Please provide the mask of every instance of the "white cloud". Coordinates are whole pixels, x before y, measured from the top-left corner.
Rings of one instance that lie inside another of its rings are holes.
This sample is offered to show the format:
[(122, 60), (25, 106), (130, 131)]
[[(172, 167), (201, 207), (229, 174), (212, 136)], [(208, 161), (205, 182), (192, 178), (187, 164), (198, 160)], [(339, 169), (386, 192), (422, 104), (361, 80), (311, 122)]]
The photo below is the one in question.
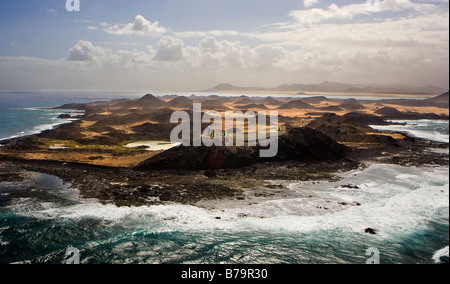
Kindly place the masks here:
[[(366, 1), (360, 1), (362, 3), (339, 6), (335, 4), (329, 5), (327, 9), (317, 8), (291, 11), (289, 15), (293, 18), (304, 28), (308, 28), (315, 24), (332, 20), (352, 20), (355, 16), (364, 15), (376, 15), (379, 17), (385, 17), (386, 13), (396, 11), (415, 12), (419, 14), (424, 13), (428, 13), (439, 12), (440, 9), (435, 4), (429, 3), (419, 3), (408, 0), (384, 0), (380, 2), (381, 11), (377, 13), (368, 10), (366, 6)], [(314, 0), (304, 0), (305, 7), (310, 7), (318, 1)]]
[(53, 9), (46, 9), (46, 12), (50, 14), (55, 15), (57, 14), (57, 10)]
[(317, 4), (321, 1), (319, 0), (304, 0), (303, 2), (305, 7), (307, 7), (308, 8)]
[(136, 15), (134, 23), (129, 23), (125, 25), (116, 24), (112, 26), (106, 28), (106, 32), (111, 34), (124, 35), (142, 35), (157, 36), (162, 35), (167, 33), (167, 29), (163, 27), (159, 26), (159, 22), (152, 23), (143, 16), (141, 15)]
[[(435, 84), (448, 88), (449, 68), (449, 12), (438, 5), (444, 1), (428, 1), (412, 2), (408, 0), (384, 0), (381, 12), (373, 13), (366, 10), (365, 0), (358, 4), (340, 6), (333, 4), (325, 8), (315, 8), (292, 11), (290, 21), (267, 26), (252, 32), (241, 32), (229, 30), (216, 30), (173, 32), (147, 20), (142, 16), (137, 16), (133, 23), (118, 25), (103, 23), (96, 25), (112, 34), (125, 35), (147, 35), (157, 37), (159, 43), (145, 46), (150, 42), (101, 42), (79, 41), (69, 50), (65, 60), (43, 60), (28, 58), (0, 58), (0, 85), (7, 87), (20, 80), (35, 88), (46, 82), (51, 85), (51, 76), (65, 80), (60, 74), (67, 74), (68, 88), (77, 83), (83, 87), (93, 89), (105, 86), (115, 89), (125, 90), (140, 88), (150, 88), (168, 90), (188, 90), (203, 89), (222, 82), (244, 85), (271, 86), (286, 83), (315, 83), (327, 80), (354, 83), (372, 83), (389, 84), (398, 82), (415, 85)], [(312, 5), (314, 1), (304, 1)]]
[(355, 15), (364, 14), (368, 14), (365, 3), (361, 4), (348, 5), (340, 7), (335, 4), (332, 4), (326, 9), (315, 8), (307, 10), (298, 10), (292, 11), (288, 14), (297, 21), (301, 26), (306, 28), (310, 27), (314, 24), (319, 23), (323, 21), (330, 20), (351, 20)]
[(105, 49), (101, 47), (95, 47), (91, 42), (80, 40), (74, 47), (69, 50), (67, 59), (70, 61), (86, 62), (90, 62), (100, 60), (111, 55), (112, 51), (109, 49)]
[(155, 62), (156, 61), (161, 61), (172, 62), (181, 61), (183, 58), (183, 51), (184, 43), (182, 40), (170, 37), (168, 37), (160, 40), (158, 44), (159, 49), (154, 57)]
[(95, 45), (91, 42), (81, 40), (74, 47), (70, 49), (66, 58), (67, 61), (78, 62), (88, 64), (96, 68), (116, 68), (120, 67), (122, 69), (133, 68), (135, 64), (151, 63), (156, 53), (152, 46), (147, 46), (147, 51), (140, 51), (134, 48), (130, 51), (126, 50), (118, 50), (114, 52), (110, 49)]

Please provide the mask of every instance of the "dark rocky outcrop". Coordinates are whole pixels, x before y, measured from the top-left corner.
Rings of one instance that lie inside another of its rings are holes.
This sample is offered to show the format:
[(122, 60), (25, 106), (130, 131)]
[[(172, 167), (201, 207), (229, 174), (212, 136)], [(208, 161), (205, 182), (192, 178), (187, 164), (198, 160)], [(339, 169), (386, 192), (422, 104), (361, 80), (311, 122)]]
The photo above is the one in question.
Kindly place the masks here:
[(280, 137), (279, 140), (279, 149), (278, 154), (275, 159), (283, 161), (291, 160), (304, 161), (311, 161), (315, 160), (319, 161), (334, 160), (339, 159), (344, 157), (347, 151), (346, 147), (338, 143), (330, 137), (311, 128), (305, 127), (303, 128), (295, 128), (290, 130), (287, 134)]
[(384, 107), (374, 112), (377, 114), (382, 115), (385, 119), (400, 120), (411, 120), (430, 119), (434, 120), (441, 119), (448, 119), (448, 116), (443, 116), (436, 114), (432, 113), (428, 113), (406, 112), (402, 112), (394, 108), (390, 107)]
[(358, 126), (366, 127), (369, 125), (387, 125), (386, 121), (382, 117), (374, 115), (361, 113), (357, 112), (351, 112), (344, 115), (343, 114), (344, 122), (346, 123)]
[(278, 161), (289, 161), (293, 160), (300, 161), (320, 161), (342, 159), (345, 155), (346, 151), (346, 147), (337, 143), (329, 137), (321, 133), (310, 128), (298, 128), (290, 130), (286, 135), (279, 138), (279, 148), (277, 156), (273, 158), (259, 158), (261, 146), (251, 147), (208, 147), (204, 146), (196, 147), (186, 147), (182, 146), (171, 149), (143, 162), (136, 167), (137, 170), (170, 170), (174, 169), (195, 170), (214, 170), (221, 169), (240, 168), (263, 162)]
[(70, 119), (73, 117), (71, 115), (67, 114), (62, 114), (57, 117), (59, 119)]
[(169, 150), (139, 164), (136, 168), (138, 170), (169, 170), (173, 169), (196, 170), (213, 170), (229, 168), (236, 168), (248, 166), (252, 164), (256, 155), (254, 149), (247, 147), (208, 147), (204, 146), (196, 147), (187, 147), (181, 146)]
[(372, 228), (367, 228), (363, 231), (366, 231), (364, 232), (371, 235), (375, 235), (377, 234), (377, 230), (376, 230)]
[(357, 100), (353, 99), (347, 99), (349, 100), (345, 100), (339, 107), (343, 109), (350, 110), (361, 110), (365, 109), (364, 105), (360, 104)]
[(339, 142), (368, 143), (372, 143), (384, 145), (395, 145), (397, 141), (390, 136), (367, 134), (368, 132), (372, 133), (377, 132), (368, 126), (368, 124), (386, 124), (383, 119), (373, 115), (354, 113), (350, 113), (343, 116), (339, 116), (335, 114), (328, 114), (316, 119), (309, 124), (308, 127), (312, 128), (326, 135)]
[(76, 103), (72, 104), (67, 104), (54, 108), (55, 109), (72, 110), (82, 110), (82, 111), (86, 110), (88, 104), (85, 104)]

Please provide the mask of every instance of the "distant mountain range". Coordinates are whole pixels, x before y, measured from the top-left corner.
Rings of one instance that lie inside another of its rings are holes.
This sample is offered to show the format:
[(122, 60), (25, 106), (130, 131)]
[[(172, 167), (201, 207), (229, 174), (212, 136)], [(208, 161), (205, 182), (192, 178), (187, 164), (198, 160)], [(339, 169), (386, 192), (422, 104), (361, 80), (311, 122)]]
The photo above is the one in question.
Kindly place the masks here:
[(431, 85), (420, 87), (414, 87), (401, 84), (385, 85), (356, 85), (325, 81), (325, 82), (318, 84), (300, 84), (282, 85), (272, 88), (250, 87), (239, 87), (228, 84), (220, 84), (211, 89), (205, 90), (202, 92), (292, 92), (296, 93), (307, 92), (325, 92), (348, 93), (369, 93), (392, 94), (441, 94), (448, 91), (440, 87)]

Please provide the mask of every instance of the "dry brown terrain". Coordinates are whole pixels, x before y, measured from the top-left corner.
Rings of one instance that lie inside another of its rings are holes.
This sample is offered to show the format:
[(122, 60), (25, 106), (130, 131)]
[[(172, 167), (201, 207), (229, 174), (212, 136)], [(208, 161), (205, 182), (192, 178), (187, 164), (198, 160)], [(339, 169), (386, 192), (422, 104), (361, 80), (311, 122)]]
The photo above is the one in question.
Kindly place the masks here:
[[(384, 98), (379, 94), (362, 94), (361, 100), (329, 99), (321, 96), (308, 98), (286, 97), (269, 98), (265, 97), (241, 97), (237, 98), (213, 96), (208, 97), (194, 96), (186, 98), (180, 98), (175, 96), (160, 98), (148, 95), (138, 100), (118, 100), (110, 102), (100, 102), (84, 105), (85, 115), (78, 121), (68, 125), (64, 125), (24, 140), (18, 140), (0, 148), (0, 157), (10, 157), (31, 160), (46, 160), (63, 162), (67, 163), (71, 162), (116, 167), (133, 167), (144, 161), (161, 153), (161, 151), (154, 152), (143, 149), (131, 149), (123, 147), (128, 143), (139, 141), (164, 140), (169, 141), (170, 132), (175, 125), (169, 123), (171, 113), (177, 110), (187, 110), (192, 109), (192, 103), (197, 102), (204, 103), (203, 111), (211, 110), (226, 111), (277, 111), (279, 115), (279, 124), (289, 129), (308, 126), (313, 122), (321, 119), (323, 115), (331, 113), (341, 117), (354, 113), (373, 115), (380, 117), (376, 112), (385, 107), (393, 108), (402, 113), (412, 113), (416, 115), (435, 114), (447, 118), (449, 114), (448, 104), (403, 105), (399, 103), (388, 101), (363, 101), (365, 96), (377, 96)], [(335, 136), (336, 141), (350, 147), (360, 149), (368, 149), (379, 146), (381, 142), (368, 139), (351, 139)], [(383, 133), (356, 125), (362, 134), (371, 137), (379, 136), (390, 137), (396, 140), (401, 140), (406, 137), (401, 134)], [(404, 98), (407, 96), (402, 94), (395, 97)], [(61, 149), (50, 150), (55, 146)], [(384, 95), (391, 98), (396, 95)]]

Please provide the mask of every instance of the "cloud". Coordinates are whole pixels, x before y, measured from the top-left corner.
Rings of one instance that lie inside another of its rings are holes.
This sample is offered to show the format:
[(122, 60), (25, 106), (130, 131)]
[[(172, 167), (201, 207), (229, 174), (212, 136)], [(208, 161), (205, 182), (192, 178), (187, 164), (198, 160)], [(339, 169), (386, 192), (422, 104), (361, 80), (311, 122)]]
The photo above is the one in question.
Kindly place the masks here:
[(159, 49), (153, 59), (156, 61), (160, 61), (171, 62), (181, 61), (183, 58), (183, 51), (184, 43), (181, 39), (171, 38), (173, 37), (168, 37), (160, 40), (158, 44)]
[(108, 56), (110, 56), (112, 51), (109, 49), (105, 49), (101, 47), (95, 47), (91, 42), (80, 40), (74, 47), (70, 49), (68, 53), (67, 60), (71, 61), (86, 62), (90, 62), (94, 61), (99, 60)]
[[(381, 17), (377, 20), (391, 16), (390, 12), (396, 12), (400, 11), (419, 14), (439, 12), (440, 8), (436, 5), (432, 3), (434, 1), (427, 1), (431, 3), (419, 3), (408, 0), (380, 0), (380, 12), (375, 13), (367, 8), (365, 0), (360, 3), (339, 6), (335, 4), (328, 5), (327, 9), (317, 8), (291, 11), (289, 14), (302, 28), (310, 28), (312, 25), (335, 20), (352, 20), (357, 16), (363, 15), (367, 16), (373, 14)], [(305, 7), (310, 7), (318, 2), (317, 0), (304, 0)]]
[(55, 15), (57, 14), (57, 10), (53, 9), (46, 9), (46, 12), (50, 14)]
[(140, 51), (135, 48), (131, 50), (118, 50), (114, 52), (110, 49), (94, 45), (92, 42), (81, 40), (73, 47), (69, 49), (68, 54), (65, 60), (69, 62), (76, 62), (89, 64), (93, 67), (106, 69), (110, 68), (131, 69), (136, 67), (136, 65), (145, 64), (152, 62), (156, 52), (151, 46), (147, 46), (147, 50), (143, 51)]
[(304, 0), (303, 2), (305, 7), (307, 7), (308, 8), (317, 4), (321, 1), (319, 0)]
[(297, 21), (303, 27), (308, 28), (315, 24), (328, 20), (350, 20), (356, 15), (364, 14), (368, 14), (369, 12), (366, 8), (365, 2), (364, 4), (358, 4), (348, 5), (340, 7), (335, 4), (331, 4), (327, 9), (323, 9), (317, 8), (305, 10), (299, 10), (292, 11), (288, 14)]
[(211, 30), (174, 32), (159, 26), (158, 22), (153, 23), (138, 15), (133, 23), (118, 25), (103, 23), (94, 25), (112, 34), (154, 36), (149, 42), (117, 42), (113, 40), (93, 43), (82, 39), (69, 49), (65, 58), (61, 60), (41, 60), (34, 58), (0, 58), (0, 85), (8, 89), (19, 88), (24, 81), (30, 89), (48, 88), (56, 78), (68, 84), (59, 83), (56, 87), (98, 89), (104, 87), (121, 90), (148, 88), (171, 91), (204, 89), (221, 82), (228, 82), (239, 85), (271, 86), (287, 83), (318, 83), (325, 80), (353, 83), (371, 83), (388, 84), (400, 82), (405, 84), (418, 85), (436, 84), (448, 88), (449, 68), (449, 24), (448, 1), (426, 1), (414, 2), (407, 0), (384, 0), (381, 4), (382, 11), (374, 13), (366, 10), (365, 0), (349, 5), (312, 6), (320, 1), (303, 1), (310, 8), (290, 11), (288, 21), (269, 25), (254, 31)]
[(167, 33), (167, 29), (163, 27), (159, 26), (159, 22), (152, 23), (143, 16), (141, 15), (136, 15), (134, 23), (129, 23), (125, 25), (116, 24), (112, 26), (107, 27), (106, 30), (109, 34), (124, 35), (138, 35), (159, 36)]

